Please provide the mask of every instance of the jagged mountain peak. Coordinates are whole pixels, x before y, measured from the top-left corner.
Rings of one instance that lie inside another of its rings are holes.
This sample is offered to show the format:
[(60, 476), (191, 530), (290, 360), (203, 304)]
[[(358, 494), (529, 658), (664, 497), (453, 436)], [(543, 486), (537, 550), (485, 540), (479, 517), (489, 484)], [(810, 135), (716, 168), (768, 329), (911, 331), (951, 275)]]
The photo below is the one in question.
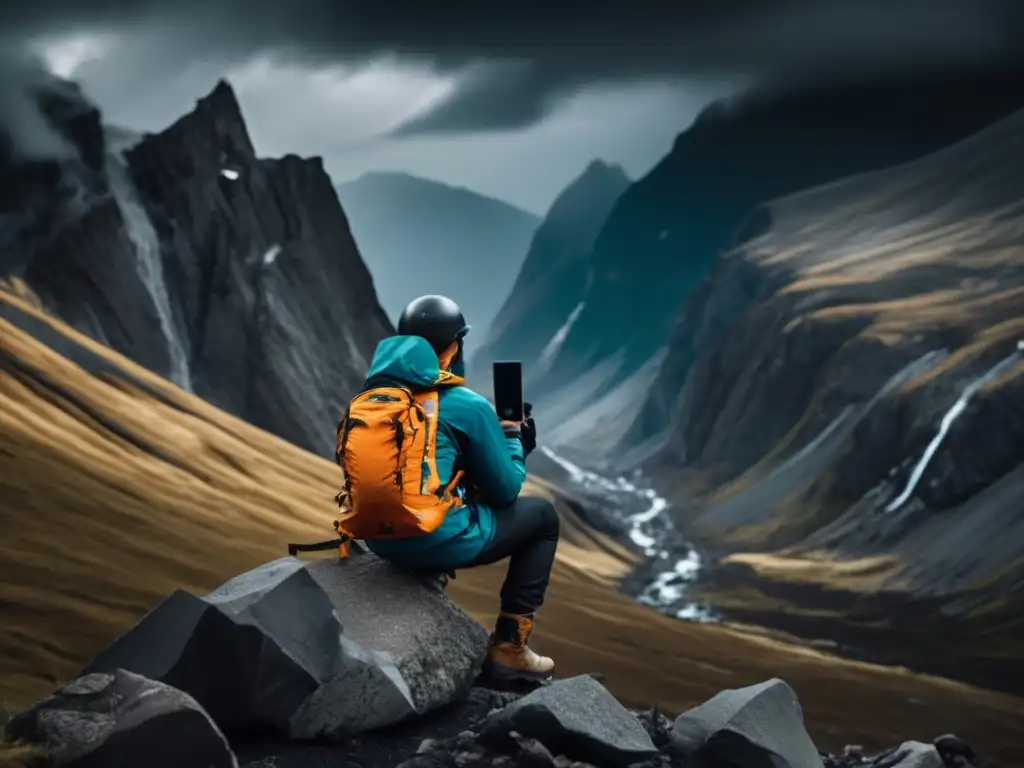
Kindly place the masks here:
[(194, 109), (160, 133), (147, 135), (147, 142), (157, 141), (163, 146), (180, 145), (184, 154), (201, 156), (208, 152), (214, 152), (222, 165), (232, 168), (236, 165), (243, 165), (256, 161), (256, 154), (242, 112), (240, 104), (231, 85), (224, 79), (218, 81), (210, 93), (198, 100)]
[[(77, 205), (55, 205), (47, 187), (48, 207), (26, 214), (27, 223), (14, 233), (12, 246), (0, 252), (0, 266), (22, 275), (48, 311), (101, 342), (236, 415), (316, 452), (328, 453), (333, 420), (346, 394), (360, 381), (377, 340), (391, 331), (321, 158), (305, 159), (293, 154), (277, 159), (257, 159), (234, 90), (223, 80), (166, 130), (137, 137), (115, 129), (90, 187), (82, 183), (65, 195)], [(24, 199), (33, 179), (26, 176), (6, 191), (15, 199)]]

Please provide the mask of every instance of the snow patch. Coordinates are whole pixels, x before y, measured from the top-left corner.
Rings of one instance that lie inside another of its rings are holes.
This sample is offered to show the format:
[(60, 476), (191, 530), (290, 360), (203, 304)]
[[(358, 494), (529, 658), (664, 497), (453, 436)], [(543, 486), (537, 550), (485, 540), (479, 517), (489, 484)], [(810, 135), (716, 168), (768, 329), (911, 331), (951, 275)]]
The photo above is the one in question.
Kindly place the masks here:
[(266, 251), (262, 258), (262, 264), (266, 267), (273, 265), (282, 250), (281, 246), (277, 244), (274, 244)]

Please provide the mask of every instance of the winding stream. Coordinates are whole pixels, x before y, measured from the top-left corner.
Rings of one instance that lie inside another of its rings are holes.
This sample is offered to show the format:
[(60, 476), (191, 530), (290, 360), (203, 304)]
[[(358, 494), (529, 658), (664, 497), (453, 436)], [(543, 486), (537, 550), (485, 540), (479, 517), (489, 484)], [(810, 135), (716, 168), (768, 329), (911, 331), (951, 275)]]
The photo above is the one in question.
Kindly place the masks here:
[(647, 558), (645, 584), (634, 596), (641, 603), (681, 619), (700, 622), (714, 622), (719, 619), (708, 606), (686, 600), (686, 587), (696, 579), (702, 567), (701, 555), (681, 535), (666, 512), (669, 504), (652, 489), (643, 486), (640, 477), (633, 480), (625, 477), (608, 478), (581, 468), (548, 448), (540, 447), (541, 451), (567, 473), (571, 482), (587, 496), (596, 499), (602, 506), (601, 511), (623, 526), (629, 539)]

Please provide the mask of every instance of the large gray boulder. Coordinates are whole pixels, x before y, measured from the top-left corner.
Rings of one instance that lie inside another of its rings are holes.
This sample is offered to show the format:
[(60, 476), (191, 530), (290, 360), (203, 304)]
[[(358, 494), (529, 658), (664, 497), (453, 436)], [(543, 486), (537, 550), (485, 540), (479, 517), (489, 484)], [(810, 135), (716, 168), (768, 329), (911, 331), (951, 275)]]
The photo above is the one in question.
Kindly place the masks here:
[(507, 744), (513, 732), (530, 739), (536, 739), (553, 754), (602, 766), (625, 767), (654, 757), (659, 754), (650, 737), (637, 718), (627, 710), (593, 677), (582, 675), (554, 682), (536, 690), (493, 713), (483, 722), (480, 734), (482, 741), (498, 746)]
[(273, 730), (293, 738), (340, 738), (395, 723), (443, 705), (463, 695), (471, 685), (486, 652), (488, 632), (423, 578), (399, 569), (369, 554), (340, 560), (334, 558), (304, 562), (287, 556), (230, 580), (201, 599), (179, 589), (88, 666), (88, 672), (125, 668), (170, 684), (193, 695), (225, 731), (231, 733)]
[(688, 767), (701, 768), (725, 764), (743, 768), (823, 768), (823, 760), (804, 727), (802, 708), (794, 691), (782, 679), (774, 678), (756, 685), (723, 691), (699, 706), (680, 715), (673, 724), (672, 751), (689, 759)]
[(111, 768), (115, 766), (145, 766), (149, 768), (238, 768), (238, 764), (227, 741), (212, 719), (192, 697), (172, 687), (123, 670), (117, 670), (111, 674), (91, 674), (78, 678), (26, 711), (14, 717), (5, 728), (10, 739), (44, 746), (53, 768)]

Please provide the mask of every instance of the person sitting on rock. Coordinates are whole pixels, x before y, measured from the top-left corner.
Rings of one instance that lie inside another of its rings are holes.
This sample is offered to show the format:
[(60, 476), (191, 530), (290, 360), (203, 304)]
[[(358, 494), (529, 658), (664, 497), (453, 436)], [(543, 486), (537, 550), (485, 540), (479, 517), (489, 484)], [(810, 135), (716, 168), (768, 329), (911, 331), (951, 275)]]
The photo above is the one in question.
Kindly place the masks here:
[(404, 568), (447, 573), (508, 559), (508, 569), (500, 594), (500, 612), (491, 638), (484, 671), (495, 680), (548, 679), (555, 663), (527, 646), (536, 612), (544, 601), (559, 537), (559, 519), (551, 500), (519, 495), (526, 476), (524, 445), (535, 446), (532, 434), (524, 438), (520, 422), (500, 421), (490, 402), (464, 385), (463, 339), (469, 328), (457, 303), (443, 296), (423, 296), (410, 303), (398, 320), (398, 334), (378, 343), (362, 392), (352, 400), (338, 430), (337, 460), (344, 471), (345, 487), (338, 499), (342, 510), (338, 531), (363, 541), (371, 552)]

